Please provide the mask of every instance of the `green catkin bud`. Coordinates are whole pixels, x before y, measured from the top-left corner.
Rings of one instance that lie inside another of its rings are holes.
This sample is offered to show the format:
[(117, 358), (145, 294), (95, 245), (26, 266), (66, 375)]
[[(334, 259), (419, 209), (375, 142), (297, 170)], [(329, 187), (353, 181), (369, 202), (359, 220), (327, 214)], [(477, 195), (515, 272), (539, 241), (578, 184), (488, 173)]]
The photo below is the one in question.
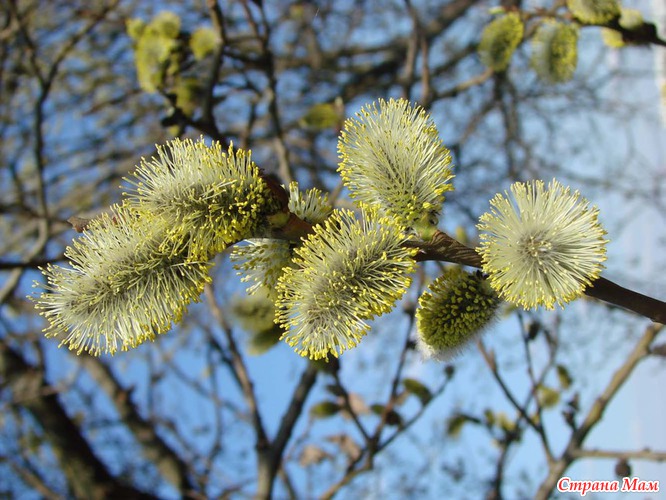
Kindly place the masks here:
[(603, 24), (612, 20), (620, 15), (620, 6), (618, 0), (567, 0), (567, 5), (572, 14), (579, 20), (584, 23), (591, 24)]
[(641, 27), (644, 23), (644, 20), (642, 14), (639, 10), (626, 8), (621, 8), (621, 11), (619, 21), (619, 25), (623, 28), (630, 30), (634, 30)]
[(549, 83), (560, 83), (568, 81), (573, 77), (577, 64), (577, 54), (578, 28), (572, 24), (567, 24), (546, 19), (539, 27), (533, 39), (532, 48), (531, 64), (539, 78)]
[(180, 33), (181, 23), (180, 17), (176, 14), (170, 11), (162, 11), (157, 14), (150, 22), (146, 28), (168, 39), (174, 39), (178, 37)]
[(126, 21), (126, 32), (135, 42), (139, 40), (143, 33), (146, 27), (146, 23), (142, 20), (138, 18), (131, 18)]
[(269, 290), (265, 289), (255, 294), (237, 298), (231, 302), (231, 313), (243, 329), (248, 335), (247, 343), (248, 353), (252, 355), (261, 355), (278, 343), (282, 330), (274, 323), (275, 313), (275, 307), (274, 302), (270, 296)]
[(189, 77), (185, 78), (178, 78), (174, 90), (176, 97), (176, 106), (187, 116), (192, 116), (198, 107), (202, 93), (203, 86), (201, 81), (196, 78)]
[(607, 28), (601, 28), (601, 34), (603, 43), (608, 47), (613, 48), (620, 48), (626, 45), (623, 37), (621, 33), (613, 29)]
[(176, 49), (177, 43), (175, 40), (166, 38), (148, 29), (144, 29), (143, 33), (138, 40), (135, 50), (135, 63), (137, 72), (137, 76), (140, 87), (146, 92), (151, 93), (156, 92), (163, 84), (167, 68), (167, 64), (172, 52)]
[(420, 297), (416, 316), (418, 332), (417, 347), (426, 357), (447, 360), (454, 356), (483, 330), (495, 316), (501, 300), (479, 272), (471, 273), (464, 271), (458, 267), (450, 267), (430, 285), (429, 290)]
[(248, 332), (260, 332), (272, 329), (276, 326), (274, 320), (275, 314), (275, 308), (274, 303), (268, 296), (268, 290), (262, 290), (255, 294), (235, 298), (231, 303), (231, 312), (233, 316), (244, 330)]
[[(629, 30), (634, 30), (641, 27), (644, 22), (641, 12), (635, 9), (622, 8), (619, 20), (619, 25), (623, 28)], [(610, 28), (601, 28), (602, 39), (604, 44), (612, 48), (620, 48), (626, 45), (622, 33)]]
[(335, 103), (318, 103), (310, 107), (307, 112), (303, 115), (299, 121), (299, 125), (306, 129), (315, 131), (336, 128), (344, 117), (342, 108)]
[(189, 42), (190, 49), (196, 60), (201, 60), (212, 53), (217, 49), (221, 42), (217, 33), (212, 28), (202, 27), (193, 32)]
[(135, 62), (139, 84), (144, 91), (151, 93), (155, 92), (163, 86), (167, 71), (172, 72), (173, 61), (171, 59), (172, 54), (177, 51), (180, 45), (178, 39), (181, 24), (180, 19), (175, 13), (165, 11), (158, 13), (147, 25), (137, 18), (129, 20), (126, 27), (128, 34), (135, 40)]
[(524, 32), (524, 25), (518, 13), (512, 12), (497, 18), (490, 22), (484, 29), (482, 33), (478, 49), (479, 57), (484, 65), (496, 71), (503, 71), (508, 67), (511, 57), (523, 38)]

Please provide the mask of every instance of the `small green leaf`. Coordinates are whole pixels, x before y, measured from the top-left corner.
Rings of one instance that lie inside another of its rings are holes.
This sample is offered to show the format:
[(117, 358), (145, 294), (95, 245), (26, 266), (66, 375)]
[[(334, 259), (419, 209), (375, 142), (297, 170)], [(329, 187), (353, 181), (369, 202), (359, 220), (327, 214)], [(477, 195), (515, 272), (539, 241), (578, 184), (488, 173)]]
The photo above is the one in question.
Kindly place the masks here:
[(538, 387), (537, 396), (540, 404), (542, 408), (550, 408), (558, 404), (560, 399), (560, 394), (557, 390), (550, 388), (546, 386), (541, 385)]
[(384, 412), (385, 406), (381, 404), (372, 404), (370, 407), (371, 411), (375, 414), (377, 415), (381, 415)]
[(310, 408), (310, 416), (314, 418), (325, 418), (333, 416), (339, 412), (341, 408), (337, 403), (330, 401), (324, 401), (315, 405)]
[(556, 365), (557, 373), (558, 378), (561, 389), (565, 390), (571, 387), (572, 379), (567, 368), (562, 365)]
[(320, 103), (312, 106), (299, 121), (299, 123), (303, 128), (307, 128), (315, 130), (321, 130), (333, 128), (339, 125), (342, 118), (340, 111), (335, 103)]
[(467, 423), (469, 420), (466, 415), (458, 413), (451, 416), (447, 421), (447, 435), (453, 438), (457, 438), (460, 434), (465, 423)]
[(409, 392), (415, 396), (419, 399), (422, 405), (426, 405), (432, 398), (432, 393), (427, 387), (417, 380), (409, 378), (406, 378), (402, 380), (405, 390)]

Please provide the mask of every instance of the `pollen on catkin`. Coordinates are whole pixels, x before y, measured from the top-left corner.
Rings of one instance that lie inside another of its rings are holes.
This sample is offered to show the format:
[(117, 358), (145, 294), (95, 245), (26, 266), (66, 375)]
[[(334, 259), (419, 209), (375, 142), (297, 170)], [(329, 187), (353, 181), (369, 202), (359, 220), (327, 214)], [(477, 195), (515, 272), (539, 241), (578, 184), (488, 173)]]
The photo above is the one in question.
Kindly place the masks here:
[(417, 348), (425, 357), (446, 360), (456, 355), (488, 325), (495, 316), (500, 302), (498, 295), (490, 286), (480, 272), (469, 273), (456, 266), (447, 268), (429, 287), (429, 291), (423, 293), (419, 300), (419, 307), (416, 312), (417, 330)]
[(572, 192), (553, 179), (546, 188), (543, 181), (518, 182), (511, 185), (512, 201), (507, 193), (498, 194), (490, 201), (491, 210), (480, 217), (481, 245), (477, 250), (482, 258), (484, 272), (488, 274), (491, 285), (503, 299), (527, 309), (542, 305), (551, 310), (556, 302), (561, 306), (581, 296), (586, 287), (599, 277), (606, 257), (605, 231), (598, 220), (598, 208), (588, 208), (589, 202), (581, 197), (578, 191)]
[(428, 229), (436, 224), (446, 192), (454, 188), (449, 182), (452, 178), (450, 154), (442, 142), (433, 121), (423, 108), (404, 99), (386, 101), (381, 99), (377, 102), (366, 106), (352, 118), (346, 120), (338, 142), (338, 149), (341, 159), (338, 170), (352, 198), (358, 201), (361, 206), (367, 206), (378, 210), (380, 215), (393, 218), (406, 229), (429, 233)]
[(230, 146), (226, 154), (218, 141), (207, 147), (202, 138), (198, 141), (174, 139), (163, 146), (157, 146), (157, 156), (141, 162), (132, 178), (126, 179), (132, 187), (126, 195), (127, 201), (135, 211), (150, 214), (157, 214), (169, 221), (171, 228), (169, 233), (172, 238), (187, 238), (189, 253), (196, 259), (201, 258), (208, 259), (232, 243), (255, 236), (263, 222), (263, 214), (271, 210), (272, 197), (256, 166), (251, 159), (251, 153)]
[[(230, 254), (230, 258), (239, 274), (243, 276), (240, 281), (250, 283), (247, 289), (248, 294), (253, 294), (260, 290), (268, 290), (272, 297), (276, 292), (277, 281), (284, 268), (291, 266), (294, 245), (288, 241), (268, 238), (249, 239), (246, 243), (234, 246)], [(327, 196), (315, 187), (304, 192), (300, 191), (297, 182), (292, 182), (289, 187), (289, 198), (288, 207), (290, 211), (301, 219), (313, 225), (321, 223), (330, 215), (332, 208), (329, 204)]]
[(371, 211), (366, 212), (362, 220), (358, 220), (350, 210), (336, 210), (321, 224), (316, 226), (301, 247), (295, 249), (294, 267), (286, 268), (278, 281), (277, 322), (288, 330), (281, 337), (301, 355), (314, 359), (328, 359), (329, 353), (336, 357), (341, 353), (356, 346), (369, 329), (368, 320), (390, 311), (409, 286), (414, 262), (415, 249), (403, 248), (405, 237), (400, 227), (390, 219), (378, 216)]
[(168, 330), (172, 323), (180, 320), (189, 303), (197, 300), (209, 278), (208, 273), (210, 265), (205, 261), (190, 261), (186, 244), (166, 238), (170, 228), (168, 222), (160, 217), (139, 216), (126, 206), (113, 206), (111, 212), (92, 221), (82, 236), (66, 249), (65, 254), (70, 263), (69, 267), (49, 265), (41, 271), (47, 277), (46, 291), (33, 299), (39, 312), (50, 324), (45, 330), (46, 336), (60, 338), (62, 344), (79, 354), (85, 351), (94, 355), (132, 348)]

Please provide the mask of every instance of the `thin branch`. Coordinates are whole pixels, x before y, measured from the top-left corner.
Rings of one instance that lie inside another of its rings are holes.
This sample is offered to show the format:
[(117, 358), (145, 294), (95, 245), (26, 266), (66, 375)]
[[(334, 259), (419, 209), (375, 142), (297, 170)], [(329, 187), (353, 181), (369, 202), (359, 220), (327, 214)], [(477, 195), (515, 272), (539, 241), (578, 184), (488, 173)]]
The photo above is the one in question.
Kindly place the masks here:
[[(622, 308), (648, 318), (658, 323), (666, 324), (666, 303), (659, 300), (622, 287), (607, 279), (600, 277), (585, 289), (584, 294)], [(421, 249), (414, 259), (418, 261), (441, 261), (455, 263), (477, 268), (482, 268), (481, 256), (472, 248), (468, 247), (441, 231), (437, 231), (430, 242), (413, 240), (406, 242), (404, 246)], [(296, 241), (312, 231), (312, 226), (292, 214), (286, 226), (274, 231), (274, 237)]]
[(304, 404), (316, 381), (318, 370), (314, 363), (308, 363), (294, 391), (289, 405), (281, 420), (279, 428), (273, 441), (270, 446), (270, 451), (264, 455), (264, 461), (259, 463), (257, 497), (262, 498), (270, 498), (277, 473), (280, 469), (285, 448), (293, 432), (294, 426), (303, 412)]
[[(406, 359), (407, 352), (410, 350), (411, 344), (409, 337), (413, 325), (414, 315), (411, 313), (405, 341), (395, 373), (392, 379), (390, 393), (374, 432), (371, 436), (364, 432), (365, 442), (365, 449), (354, 459), (348, 464), (344, 475), (334, 484), (328, 488), (320, 498), (323, 500), (330, 499), (339, 492), (341, 488), (363, 473), (373, 469), (375, 455), (395, 439), (396, 435), (391, 436), (387, 443), (381, 444), (381, 436), (387, 424), (389, 416), (395, 406), (397, 399), (398, 389)], [(402, 433), (402, 429), (395, 434)], [(422, 411), (417, 414), (422, 415)]]
[(247, 0), (241, 2), (245, 9), (248, 19), (253, 27), (262, 49), (262, 55), (263, 69), (268, 79), (267, 98), (268, 96), (268, 111), (271, 118), (274, 130), (275, 142), (278, 164), (278, 172), (281, 179), (287, 186), (292, 182), (293, 178), (291, 171), (289, 157), (289, 151), (286, 145), (285, 133), (278, 104), (277, 81), (275, 66), (275, 58), (272, 50), (270, 46), (271, 30), (271, 26), (268, 20), (262, 3), (258, 3), (261, 16), (261, 24), (263, 32), (259, 30), (250, 11)]
[(97, 456), (76, 421), (68, 415), (51, 387), (46, 380), (43, 372), (40, 367), (29, 364), (19, 352), (4, 344), (0, 344), (0, 376), (7, 381), (13, 393), (22, 395), (23, 399), (21, 405), (29, 411), (39, 423), (60, 464), (60, 468), (65, 476), (74, 496), (78, 498), (117, 498), (150, 499), (155, 498), (112, 476), (107, 468)]
[(64, 256), (60, 256), (52, 259), (46, 259), (42, 258), (38, 259), (32, 259), (28, 261), (24, 261), (4, 262), (0, 261), (0, 270), (25, 269), (36, 269), (40, 267), (59, 262), (65, 260)]
[[(231, 330), (218, 305), (211, 285), (207, 285), (205, 289), (205, 293), (211, 312), (224, 332), (227, 340), (230, 357), (228, 359), (230, 368), (232, 375), (238, 384), (240, 388), (251, 415), (256, 437), (255, 447), (258, 453), (265, 452), (268, 448), (269, 442), (258, 407), (258, 404), (253, 384), (241, 353), (236, 343)], [(220, 348), (220, 352), (224, 354), (224, 350)]]
[(349, 414), (356, 427), (363, 437), (364, 441), (367, 442), (371, 439), (370, 436), (361, 422), (359, 416), (352, 406), (350, 399), (349, 393), (342, 383), (339, 375), (339, 371), (336, 370), (333, 374), (336, 390), (339, 391), (342, 398), (344, 410)]
[(537, 379), (534, 373), (532, 355), (529, 344), (530, 341), (522, 321), (522, 316), (518, 316), (521, 324), (522, 337), (528, 374), (530, 379), (531, 387), (530, 395), (523, 408), (527, 408), (531, 400), (534, 400), (536, 407), (539, 425), (538, 427), (541, 431), (538, 433), (542, 443), (543, 448), (549, 464), (553, 460), (553, 456), (545, 430), (542, 425), (543, 420), (543, 410), (541, 402), (538, 396), (538, 391), (544, 380), (546, 375), (552, 366), (554, 361), (553, 355), (551, 350), (547, 364), (541, 372), (541, 376)]
[(121, 386), (109, 367), (98, 358), (87, 356), (82, 356), (78, 359), (96, 382), (98, 387), (106, 393), (118, 412), (119, 418), (129, 429), (139, 445), (145, 458), (155, 465), (162, 477), (173, 485), (183, 494), (196, 489), (190, 481), (188, 476), (189, 468), (187, 464), (169, 444), (164, 441), (156, 431), (154, 423), (144, 419), (133, 402), (131, 390), (126, 389)]
[[(666, 323), (666, 303), (622, 287), (604, 278), (600, 277), (587, 287), (584, 293), (589, 296), (628, 310), (662, 324)], [(464, 245), (442, 232), (438, 232), (431, 242), (410, 242), (409, 246), (419, 247), (421, 251), (416, 257), (417, 261), (436, 260), (445, 261), (480, 268), (482, 263), (481, 258), (475, 250)]]
[(657, 451), (647, 448), (642, 450), (630, 451), (601, 450), (597, 449), (582, 449), (574, 450), (570, 453), (575, 459), (584, 458), (606, 458), (630, 460), (628, 459), (648, 460), (656, 462), (666, 462), (666, 451)]
[(580, 451), (584, 441), (589, 433), (602, 418), (604, 412), (609, 404), (641, 360), (649, 354), (650, 346), (665, 325), (654, 324), (647, 327), (643, 335), (633, 350), (626, 359), (623, 364), (615, 373), (607, 386), (591, 407), (581, 425), (573, 432), (567, 445), (560, 458), (550, 466), (547, 477), (540, 486), (535, 496), (536, 500), (545, 500), (549, 497), (557, 482), (572, 462), (579, 458), (575, 455)]
[(537, 434), (542, 435), (544, 432), (541, 422), (535, 422), (526, 412), (524, 406), (519, 404), (517, 400), (499, 373), (494, 355), (487, 351), (483, 342), (479, 339), (477, 342), (477, 346), (492, 374), (505, 396), (514, 408), (518, 411), (520, 415), (526, 422)]
[(659, 300), (622, 287), (607, 279), (600, 277), (590, 286), (585, 290), (585, 294), (589, 296), (623, 308), (648, 318), (657, 323), (666, 324), (666, 303)]
[(47, 498), (51, 500), (59, 500), (65, 498), (59, 494), (48, 486), (42, 477), (34, 470), (28, 467), (15, 463), (13, 457), (9, 457), (7, 461), (10, 467), (21, 479), (24, 483), (35, 491), (39, 495), (43, 498)]

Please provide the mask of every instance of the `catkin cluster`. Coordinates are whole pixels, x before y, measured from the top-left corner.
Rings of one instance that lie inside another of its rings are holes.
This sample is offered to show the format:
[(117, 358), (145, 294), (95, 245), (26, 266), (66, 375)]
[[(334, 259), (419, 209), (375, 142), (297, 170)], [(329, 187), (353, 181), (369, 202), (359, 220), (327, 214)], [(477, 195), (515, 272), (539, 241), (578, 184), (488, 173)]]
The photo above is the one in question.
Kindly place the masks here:
[[(255, 334), (250, 347), (260, 353), (280, 338), (302, 355), (315, 360), (336, 356), (358, 345), (370, 327), (368, 322), (391, 311), (410, 287), (417, 256), (436, 234), (445, 193), (453, 189), (451, 159), (430, 116), (421, 107), (403, 99), (374, 102), (346, 121), (338, 143), (341, 160), (339, 171), (358, 211), (331, 207), (326, 194), (314, 188), (303, 192), (295, 182), (281, 192), (263, 177), (248, 151), (177, 139), (157, 148), (157, 155), (141, 163), (127, 182), (129, 187), (121, 203), (90, 223), (83, 235), (65, 251), (70, 267), (50, 266), (43, 270), (47, 280), (43, 293), (34, 300), (49, 324), (45, 332), (73, 350), (95, 355), (129, 349), (164, 332), (181, 319), (190, 303), (197, 300), (209, 278), (210, 258), (232, 245), (230, 258), (248, 286), (249, 300), (234, 303), (234, 316)], [(470, 273), (456, 266), (446, 268), (421, 297), (416, 313), (417, 345), (426, 356), (445, 360), (491, 323), (502, 299), (524, 308), (560, 306), (576, 298), (599, 276), (605, 259), (605, 233), (597, 221), (597, 210), (554, 180), (546, 186), (540, 181), (512, 185), (513, 200), (499, 193), (491, 202), (491, 210), (480, 217), (482, 272)], [(543, 25), (554, 32), (540, 36), (555, 54), (564, 27)], [(285, 229), (295, 221), (308, 231), (287, 239)]]

